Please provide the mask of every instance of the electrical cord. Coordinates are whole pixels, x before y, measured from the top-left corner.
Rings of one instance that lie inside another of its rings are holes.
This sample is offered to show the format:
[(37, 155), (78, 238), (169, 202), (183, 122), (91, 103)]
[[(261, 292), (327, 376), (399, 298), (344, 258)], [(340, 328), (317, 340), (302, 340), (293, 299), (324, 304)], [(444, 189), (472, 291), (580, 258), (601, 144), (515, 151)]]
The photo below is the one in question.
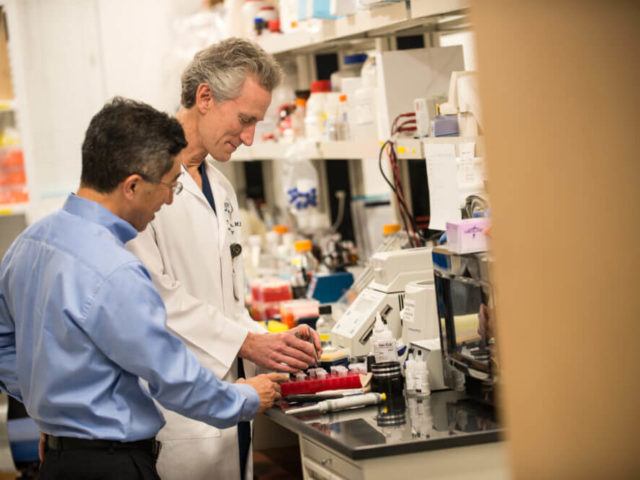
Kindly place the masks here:
[[(419, 232), (414, 218), (408, 207), (400, 179), (400, 174), (393, 141), (388, 140), (383, 143), (379, 152), (378, 164), (380, 172), (384, 180), (394, 193), (397, 199), (402, 223), (405, 230), (408, 233), (410, 245), (416, 247), (424, 244), (424, 240)], [(394, 179), (393, 183), (386, 175), (382, 167), (382, 155), (386, 148), (388, 148), (388, 153)]]

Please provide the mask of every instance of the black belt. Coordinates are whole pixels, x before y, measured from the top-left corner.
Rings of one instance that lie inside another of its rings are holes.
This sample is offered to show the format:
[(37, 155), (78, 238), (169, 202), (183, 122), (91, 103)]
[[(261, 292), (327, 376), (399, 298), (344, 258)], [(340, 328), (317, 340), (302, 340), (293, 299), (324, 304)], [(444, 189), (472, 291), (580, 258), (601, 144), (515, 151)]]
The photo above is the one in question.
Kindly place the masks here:
[(161, 443), (154, 438), (128, 442), (123, 442), (111, 440), (89, 439), (85, 439), (69, 437), (60, 437), (47, 435), (47, 445), (49, 449), (56, 450), (76, 450), (91, 449), (106, 450), (110, 451), (131, 449), (142, 450), (152, 454), (157, 459), (161, 448)]

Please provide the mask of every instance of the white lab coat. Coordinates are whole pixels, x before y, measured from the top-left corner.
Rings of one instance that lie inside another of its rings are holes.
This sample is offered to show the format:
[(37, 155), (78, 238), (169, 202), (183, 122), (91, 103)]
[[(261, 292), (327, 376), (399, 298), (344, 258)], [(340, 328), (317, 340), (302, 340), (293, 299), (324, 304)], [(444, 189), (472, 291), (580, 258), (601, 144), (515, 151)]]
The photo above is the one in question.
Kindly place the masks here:
[[(167, 327), (181, 338), (203, 365), (213, 371), (217, 377), (229, 381), (235, 381), (237, 370), (236, 357), (248, 331), (263, 332), (262, 328), (251, 319), (244, 305), (244, 275), (241, 255), (232, 260), (230, 250), (231, 244), (240, 242), (240, 218), (236, 195), (229, 181), (213, 166), (211, 157), (206, 158), (206, 172), (210, 182), (217, 211), (215, 215), (201, 190), (186, 170), (180, 179), (184, 188), (171, 205), (165, 205), (143, 233), (126, 246), (142, 260), (150, 272), (167, 308)], [(158, 462), (159, 473), (164, 480), (185, 479), (195, 480), (212, 478), (239, 479), (239, 459), (236, 427), (221, 430), (162, 409), (167, 423), (158, 436), (163, 446)], [(254, 365), (244, 360), (247, 376), (256, 370)], [(252, 464), (250, 455), (246, 478), (252, 479)]]

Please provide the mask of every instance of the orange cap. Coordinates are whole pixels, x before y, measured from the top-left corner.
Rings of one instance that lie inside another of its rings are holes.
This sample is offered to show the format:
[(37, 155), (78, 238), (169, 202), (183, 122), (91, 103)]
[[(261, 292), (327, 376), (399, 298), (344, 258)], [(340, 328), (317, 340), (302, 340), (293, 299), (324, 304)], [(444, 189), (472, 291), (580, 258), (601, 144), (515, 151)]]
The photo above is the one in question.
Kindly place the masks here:
[(272, 227), (272, 229), (273, 231), (279, 234), (283, 234), (288, 232), (289, 230), (289, 228), (285, 225), (281, 224), (277, 224)]
[(393, 223), (395, 224), (384, 224), (383, 227), (383, 235), (385, 236), (393, 234), (398, 232), (401, 230), (401, 226), (399, 224)]
[(312, 247), (312, 243), (311, 240), (305, 239), (301, 240), (299, 240), (294, 242), (294, 247), (295, 251), (300, 253), (302, 252), (306, 252), (311, 251)]
[(339, 101), (342, 102), (346, 102), (347, 100), (347, 95), (345, 94), (341, 94), (339, 97)]

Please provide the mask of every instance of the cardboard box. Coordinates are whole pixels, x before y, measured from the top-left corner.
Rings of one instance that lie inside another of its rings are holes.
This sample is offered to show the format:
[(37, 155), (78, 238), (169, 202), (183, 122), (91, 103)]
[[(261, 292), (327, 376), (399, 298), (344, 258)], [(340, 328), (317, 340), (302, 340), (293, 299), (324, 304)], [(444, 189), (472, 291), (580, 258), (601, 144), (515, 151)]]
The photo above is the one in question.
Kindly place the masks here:
[(486, 251), (488, 246), (486, 231), (489, 226), (489, 218), (472, 218), (451, 222), (447, 222), (446, 226), (447, 240), (447, 245), (450, 251), (460, 254), (479, 252)]

